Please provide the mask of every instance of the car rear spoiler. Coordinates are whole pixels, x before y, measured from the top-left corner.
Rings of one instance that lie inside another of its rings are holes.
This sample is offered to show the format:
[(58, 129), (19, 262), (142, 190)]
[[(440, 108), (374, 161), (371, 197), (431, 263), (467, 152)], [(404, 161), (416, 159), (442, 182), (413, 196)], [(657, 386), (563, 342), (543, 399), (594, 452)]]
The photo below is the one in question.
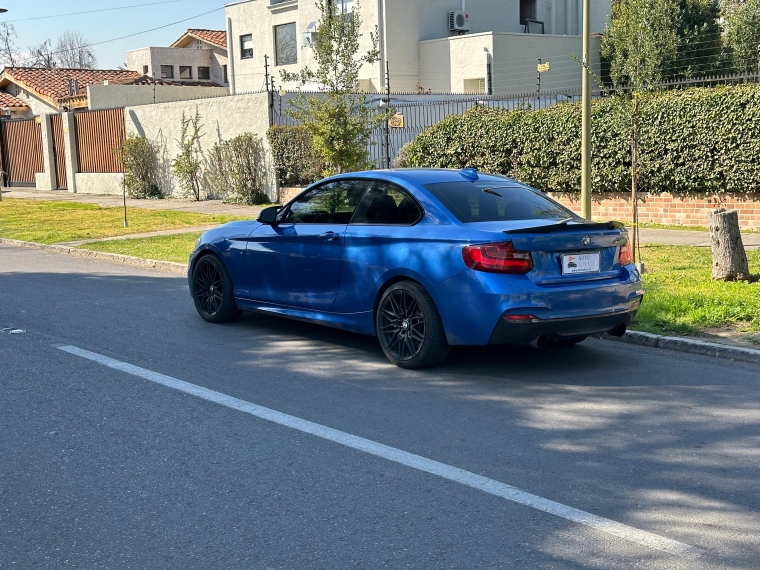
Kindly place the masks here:
[(623, 224), (615, 221), (603, 222), (590, 222), (575, 224), (569, 224), (565, 221), (555, 224), (534, 227), (509, 230), (504, 231), (505, 234), (516, 234), (551, 233), (560, 230), (589, 231), (620, 230), (626, 229)]

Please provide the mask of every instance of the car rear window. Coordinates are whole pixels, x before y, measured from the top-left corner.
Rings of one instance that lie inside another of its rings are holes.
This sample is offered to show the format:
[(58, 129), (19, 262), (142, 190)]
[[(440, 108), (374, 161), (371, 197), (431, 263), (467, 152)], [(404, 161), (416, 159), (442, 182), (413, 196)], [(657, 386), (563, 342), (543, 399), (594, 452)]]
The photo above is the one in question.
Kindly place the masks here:
[(577, 218), (576, 214), (546, 196), (537, 190), (522, 186), (501, 184), (493, 182), (480, 181), (468, 182), (464, 181), (424, 185), (458, 220), (465, 223), (543, 219), (558, 219)]

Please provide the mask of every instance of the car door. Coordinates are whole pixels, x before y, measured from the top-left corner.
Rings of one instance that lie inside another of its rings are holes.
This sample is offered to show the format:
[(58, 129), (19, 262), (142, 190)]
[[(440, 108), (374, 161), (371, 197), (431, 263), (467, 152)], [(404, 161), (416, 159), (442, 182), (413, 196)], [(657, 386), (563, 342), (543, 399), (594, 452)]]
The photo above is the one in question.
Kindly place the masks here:
[(356, 207), (372, 183), (367, 179), (343, 179), (318, 186), (294, 201), (278, 214), (277, 223), (260, 227), (250, 236), (247, 251), (247, 267), (249, 279), (249, 297), (254, 300), (285, 306), (331, 312), (338, 289), (341, 257), (344, 244), (346, 227)]

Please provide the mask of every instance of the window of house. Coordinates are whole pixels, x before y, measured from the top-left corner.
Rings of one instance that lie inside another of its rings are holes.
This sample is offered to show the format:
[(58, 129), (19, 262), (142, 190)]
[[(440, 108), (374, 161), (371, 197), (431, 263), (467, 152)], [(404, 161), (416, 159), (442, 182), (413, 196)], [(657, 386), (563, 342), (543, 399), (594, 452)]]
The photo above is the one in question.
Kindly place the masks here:
[(520, 0), (520, 24), (525, 25), (527, 19), (536, 19), (535, 8), (535, 0)]
[(225, 83), (229, 83), (228, 78), (228, 67), (227, 65), (223, 65), (222, 67), (223, 73), (223, 82)]
[(148, 65), (144, 65), (143, 68), (143, 73), (144, 75), (148, 75), (149, 70), (149, 66)]
[(353, 0), (333, 0), (337, 13), (342, 14), (353, 14)]
[[(180, 66), (179, 69), (179, 75), (180, 79), (192, 79), (192, 67), (190, 66)], [(200, 67), (199, 69), (199, 78), (200, 76)]]
[(252, 34), (248, 34), (240, 36), (241, 52), (241, 59), (252, 58), (253, 56), (253, 49)]
[(198, 79), (201, 80), (209, 80), (210, 78), (210, 67), (206, 67), (200, 66), (198, 68)]
[(297, 52), (296, 23), (283, 24), (275, 27), (275, 53), (277, 66), (294, 64), (297, 63)]
[(162, 65), (160, 66), (161, 72), (161, 78), (164, 79), (173, 79), (174, 77), (174, 70), (173, 66), (169, 65)]

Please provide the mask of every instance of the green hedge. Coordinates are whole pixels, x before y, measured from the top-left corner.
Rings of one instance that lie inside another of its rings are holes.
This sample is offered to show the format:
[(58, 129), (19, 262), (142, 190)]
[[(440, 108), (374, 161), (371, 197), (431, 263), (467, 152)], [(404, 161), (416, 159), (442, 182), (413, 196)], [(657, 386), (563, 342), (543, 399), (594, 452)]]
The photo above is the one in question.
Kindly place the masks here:
[[(760, 85), (745, 85), (692, 89), (644, 95), (641, 104), (639, 160), (641, 191), (685, 193), (760, 192)], [(580, 162), (581, 108), (579, 104), (562, 103), (539, 111), (523, 110), (510, 111), (477, 107), (461, 115), (451, 116), (424, 131), (403, 149), (404, 166), (459, 168), (470, 166), (484, 171), (508, 175), (545, 191), (574, 192), (580, 189)], [(594, 101), (592, 107), (592, 177), (594, 192), (624, 192), (630, 190), (631, 101), (626, 99), (612, 97)]]
[(275, 125), (268, 130), (267, 136), (270, 143), (274, 167), (281, 185), (286, 186), (299, 186), (311, 184), (321, 178), (325, 167), (324, 162), (315, 150), (311, 134), (303, 126), (281, 126)]

